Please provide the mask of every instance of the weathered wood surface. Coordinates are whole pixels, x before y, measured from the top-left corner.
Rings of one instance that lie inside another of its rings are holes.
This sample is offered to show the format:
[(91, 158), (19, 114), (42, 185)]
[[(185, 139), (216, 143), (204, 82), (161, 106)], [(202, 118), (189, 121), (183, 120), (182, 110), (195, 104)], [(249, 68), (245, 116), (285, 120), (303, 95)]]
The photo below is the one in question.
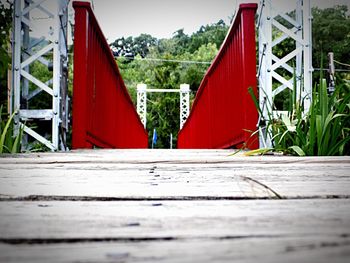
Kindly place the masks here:
[(318, 158), (305, 158), (270, 156), (245, 158), (247, 157), (228, 156), (232, 151), (194, 151), (144, 150), (112, 151), (88, 151), (68, 153), (21, 155), (16, 158), (0, 158), (0, 198), (9, 198), (24, 197), (34, 195), (49, 196), (109, 197), (141, 199), (146, 198), (158, 198), (205, 197), (254, 198), (259, 197), (263, 198), (275, 196), (273, 193), (250, 179), (254, 179), (268, 186), (283, 197), (324, 197), (333, 195), (342, 196), (350, 196), (350, 161), (348, 157)]
[(350, 234), (350, 201), (345, 199), (333, 200), (274, 200), (208, 201), (167, 201), (159, 202), (139, 201), (109, 202), (64, 202), (60, 201), (44, 202), (0, 202), (0, 212), (3, 219), (0, 223), (1, 240), (32, 239), (40, 238), (46, 240), (72, 238), (90, 239), (97, 238), (176, 238), (203, 238), (214, 237), (223, 239), (231, 236), (236, 237), (302, 236), (306, 235), (318, 237), (332, 235), (341, 237)]
[(25, 154), (12, 157), (0, 157), (0, 262), (231, 262), (235, 260), (241, 262), (348, 262), (350, 257), (350, 157), (323, 157), (303, 158), (276, 156), (253, 157), (227, 156), (233, 151), (195, 150), (98, 150), (63, 153)]

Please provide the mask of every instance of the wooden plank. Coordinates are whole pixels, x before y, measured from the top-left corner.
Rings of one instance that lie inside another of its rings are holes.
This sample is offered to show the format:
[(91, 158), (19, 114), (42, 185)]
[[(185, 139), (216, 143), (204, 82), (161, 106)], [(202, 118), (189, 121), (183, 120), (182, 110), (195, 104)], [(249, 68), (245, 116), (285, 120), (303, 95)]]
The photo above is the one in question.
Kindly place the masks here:
[(242, 153), (232, 156), (235, 150), (187, 150), (137, 149), (122, 150), (118, 149), (108, 150), (79, 150), (68, 152), (60, 152), (52, 153), (48, 152), (42, 153), (29, 153), (13, 155), (0, 155), (0, 164), (3, 165), (14, 163), (77, 163), (108, 163), (112, 162), (119, 163), (182, 163), (238, 163), (242, 164), (261, 163), (271, 163), (284, 165), (287, 164), (304, 164), (317, 163), (320, 165), (329, 165), (342, 164), (349, 165), (350, 160), (348, 156), (332, 157), (307, 157), (279, 156), (281, 155), (274, 156), (268, 155), (245, 158)]
[(337, 236), (350, 235), (350, 202), (346, 199), (323, 200), (317, 199), (315, 200), (262, 200), (220, 201), (165, 201), (161, 202), (139, 201), (109, 202), (61, 202), (57, 201), (45, 202), (0, 202), (0, 238), (7, 238), (43, 239), (58, 238), (88, 238), (160, 238), (164, 237), (181, 238), (206, 238), (210, 237), (221, 238), (229, 236), (242, 236), (246, 237), (263, 236)]
[(303, 158), (276, 156), (252, 157), (227, 156), (233, 151), (197, 150), (175, 150), (171, 151), (157, 150), (108, 150), (104, 151), (84, 151), (65, 153), (56, 153), (24, 154), (13, 157), (0, 158), (0, 198), (15, 198), (33, 195), (47, 196), (104, 197), (129, 198), (174, 198), (204, 196), (213, 197), (246, 198), (261, 198), (276, 197), (273, 193), (255, 182), (260, 182), (269, 187), (282, 196), (289, 198), (301, 197), (305, 198), (335, 196), (350, 196), (350, 157), (307, 157)]
[[(247, 198), (276, 198), (274, 194), (253, 181), (243, 179), (250, 171), (235, 172), (230, 170), (226, 171), (214, 171), (172, 172), (158, 171), (152, 175), (147, 171), (130, 172), (112, 171), (92, 171), (87, 170), (77, 171), (55, 170), (34, 170), (20, 171), (23, 175), (18, 175), (19, 170), (8, 171), (4, 175), (0, 175), (0, 198), (16, 198), (34, 195), (47, 196), (98, 197), (133, 198), (138, 199), (157, 198), (164, 199), (207, 196), (208, 197)], [(305, 198), (335, 196), (343, 196), (348, 197), (350, 193), (350, 177), (336, 177), (312, 175), (305, 175), (305, 171), (300, 174), (294, 173), (294, 180), (288, 174), (273, 170), (270, 175), (263, 176), (259, 174), (248, 176), (268, 186), (284, 198), (293, 198), (298, 197)]]
[[(231, 262), (235, 260), (242, 262), (347, 262), (350, 255), (350, 175), (350, 157), (309, 157), (303, 158), (276, 156), (253, 157), (227, 156), (233, 151), (201, 150), (101, 150), (97, 151), (75, 151), (67, 153), (42, 153), (0, 157), (0, 262), (214, 262)], [(287, 199), (257, 200), (261, 198), (277, 198), (273, 191)]]
[(276, 200), (238, 201), (167, 201), (156, 203), (147, 201), (115, 202), (0, 202), (0, 262), (214, 262), (231, 262), (236, 259), (242, 262), (293, 262), (347, 262), (350, 251), (350, 202), (345, 199), (336, 200)]
[(234, 239), (218, 240), (208, 239), (200, 240), (196, 239), (192, 240), (154, 241), (134, 242), (100, 242), (68, 244), (24, 245), (17, 246), (13, 245), (0, 244), (0, 262), (34, 263), (43, 262), (57, 263), (70, 262), (82, 262), (86, 263), (99, 262), (103, 263), (120, 262), (128, 263), (135, 262), (147, 262), (156, 263), (161, 262), (191, 263), (195, 262), (208, 263), (214, 262), (271, 263), (289, 262), (290, 263), (308, 262), (327, 263), (348, 263), (349, 255), (349, 240), (338, 241), (340, 240), (331, 238), (326, 239), (320, 238), (317, 239), (305, 237), (281, 237), (272, 239), (268, 238)]
[(106, 163), (110, 162), (129, 163), (158, 163), (162, 162), (197, 161), (201, 162), (208, 161), (222, 161), (229, 160), (227, 157), (235, 151), (228, 150), (166, 150), (156, 149), (152, 150), (148, 149), (136, 149), (120, 150), (116, 149), (110, 150), (103, 149), (105, 150), (79, 150), (61, 153), (52, 153), (48, 152), (42, 153), (29, 153), (13, 155), (2, 155), (0, 159), (0, 164), (17, 163), (62, 163), (91, 162), (92, 160), (96, 163)]

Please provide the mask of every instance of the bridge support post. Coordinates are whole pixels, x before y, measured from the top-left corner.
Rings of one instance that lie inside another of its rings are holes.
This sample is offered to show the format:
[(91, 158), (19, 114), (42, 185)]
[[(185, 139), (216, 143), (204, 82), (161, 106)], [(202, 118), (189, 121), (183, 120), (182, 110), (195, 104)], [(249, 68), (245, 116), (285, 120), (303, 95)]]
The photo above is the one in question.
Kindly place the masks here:
[[(257, 76), (259, 80), (259, 96), (261, 112), (259, 127), (260, 148), (270, 148), (273, 144), (269, 128), (268, 122), (276, 116), (277, 111), (283, 111), (283, 105), (276, 104), (276, 97), (279, 96), (280, 104), (283, 104), (283, 100), (287, 97), (285, 91), (296, 89), (297, 100), (303, 107), (305, 114), (309, 109), (312, 98), (312, 45), (311, 24), (312, 20), (311, 13), (310, 0), (260, 0), (258, 23), (257, 25), (259, 33), (259, 63)], [(290, 53), (282, 55), (276, 54), (276, 48), (287, 41), (291, 41), (295, 47)]]
[[(24, 132), (23, 148), (27, 147), (27, 141), (28, 135), (40, 142), (53, 151), (66, 149), (65, 138), (65, 134), (68, 127), (68, 111), (66, 105), (68, 100), (67, 93), (68, 52), (67, 48), (68, 0), (47, 0), (41, 1), (25, 0), (24, 2), (20, 0), (14, 0), (14, 17), (12, 43), (12, 92), (10, 98), (10, 112), (16, 112), (15, 119), (15, 134), (18, 134), (20, 127)], [(40, 133), (32, 127), (31, 122), (40, 120), (51, 121), (51, 131), (47, 134)], [(35, 104), (40, 104), (44, 98), (37, 95), (47, 93), (44, 97), (51, 106), (40, 109), (34, 109), (29, 106)], [(33, 67), (41, 69), (46, 74), (41, 74), (33, 75)], [(42, 29), (44, 23), (46, 29)]]
[(190, 88), (189, 84), (181, 84), (180, 87), (180, 128), (181, 130), (183, 126), (187, 119), (189, 115), (190, 107), (190, 103), (189, 96)]
[(137, 87), (137, 112), (141, 120), (141, 121), (145, 128), (146, 128), (146, 124), (147, 118), (146, 120), (147, 106), (147, 92), (146, 94), (147, 85), (145, 84), (138, 84)]

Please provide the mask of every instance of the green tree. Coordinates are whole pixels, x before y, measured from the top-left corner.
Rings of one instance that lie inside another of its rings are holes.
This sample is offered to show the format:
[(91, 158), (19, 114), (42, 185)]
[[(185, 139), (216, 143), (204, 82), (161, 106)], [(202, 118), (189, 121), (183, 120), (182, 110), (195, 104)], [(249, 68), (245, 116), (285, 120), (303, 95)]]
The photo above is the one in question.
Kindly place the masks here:
[(313, 20), (313, 66), (317, 68), (322, 67), (327, 69), (327, 60), (323, 59), (325, 64), (321, 65), (321, 57), (326, 58), (328, 52), (334, 52), (335, 59), (341, 61), (348, 63), (350, 60), (350, 17), (348, 14), (348, 10), (347, 6), (343, 5), (332, 8), (321, 9), (317, 8), (312, 8)]
[[(181, 64), (181, 83), (186, 83), (190, 85), (192, 92), (196, 93), (199, 87), (204, 75), (210, 64)], [(214, 43), (210, 43), (201, 46), (193, 53), (187, 52), (181, 55), (180, 59), (184, 60), (200, 62), (211, 62), (214, 58), (218, 51), (217, 45)]]
[[(145, 83), (149, 88), (178, 89), (181, 83), (189, 83), (192, 92), (191, 97), (193, 98), (197, 90), (210, 63), (197, 63), (198, 62), (211, 62), (217, 53), (227, 33), (228, 27), (221, 19), (219, 22), (209, 25), (203, 26), (196, 32), (189, 36), (185, 34), (183, 29), (177, 30), (170, 39), (156, 39), (149, 35), (143, 34), (138, 37), (119, 38), (112, 43), (113, 48), (116, 56), (121, 56), (117, 60), (124, 81), (128, 89), (135, 104), (136, 104), (136, 88), (138, 83)], [(157, 93), (153, 94), (148, 94), (147, 111), (147, 129), (149, 132), (149, 144), (151, 144), (153, 129), (157, 129), (158, 140), (155, 148), (169, 148), (170, 140), (170, 134), (172, 134), (174, 139), (172, 144), (176, 145), (177, 135), (179, 128), (179, 94), (166, 94)], [(177, 61), (191, 61), (196, 63), (182, 63)], [(123, 58), (126, 54), (130, 58)]]
[(189, 36), (184, 33), (184, 29), (180, 29), (175, 32), (174, 32), (173, 36), (172, 40), (173, 39), (176, 46), (175, 52), (172, 54), (178, 55), (183, 53), (186, 51), (191, 40)]
[(11, 58), (8, 51), (10, 43), (10, 33), (12, 18), (12, 3), (8, 0), (0, 2), (0, 88), (1, 92), (0, 97), (0, 104), (3, 105), (7, 103), (7, 71), (11, 62)]
[(190, 44), (189, 42), (188, 51), (190, 52), (194, 52), (199, 49), (202, 45), (206, 45), (210, 43), (215, 44), (216, 44), (217, 48), (221, 48), (220, 47), (227, 34), (229, 27), (223, 20), (220, 20), (216, 23), (214, 23), (210, 25), (201, 26), (199, 30), (193, 34), (192, 33)]
[(110, 45), (115, 56), (131, 57), (131, 58), (137, 55), (141, 55), (139, 56), (144, 57), (149, 53), (149, 50), (151, 46), (155, 46), (157, 43), (157, 39), (148, 34), (142, 34), (139, 36), (134, 38), (130, 36), (126, 38), (122, 37), (117, 39), (112, 43)]
[[(123, 58), (118, 58), (117, 61), (125, 83), (135, 103), (136, 103), (136, 87), (138, 83), (144, 83), (151, 88), (178, 89), (181, 83), (186, 83), (190, 84), (191, 90), (195, 92), (198, 88), (201, 81), (210, 64), (192, 64), (175, 62), (172, 60), (205, 62), (213, 60), (218, 50), (215, 44), (210, 43), (206, 45), (200, 46), (193, 54), (187, 51), (178, 55), (172, 53), (173, 44), (177, 41), (173, 37), (172, 39), (159, 41), (163, 45), (161, 49), (158, 47), (151, 47), (149, 52), (145, 59), (141, 61), (141, 56), (137, 56), (133, 61)], [(157, 129), (158, 139), (156, 146), (158, 148), (169, 148), (170, 140), (170, 133), (174, 138), (173, 144), (176, 145), (177, 134), (179, 127), (179, 94), (161, 94), (157, 93), (148, 95), (147, 110), (147, 129), (149, 133), (150, 146), (151, 142), (153, 129)], [(152, 60), (154, 59), (162, 59), (165, 61)]]

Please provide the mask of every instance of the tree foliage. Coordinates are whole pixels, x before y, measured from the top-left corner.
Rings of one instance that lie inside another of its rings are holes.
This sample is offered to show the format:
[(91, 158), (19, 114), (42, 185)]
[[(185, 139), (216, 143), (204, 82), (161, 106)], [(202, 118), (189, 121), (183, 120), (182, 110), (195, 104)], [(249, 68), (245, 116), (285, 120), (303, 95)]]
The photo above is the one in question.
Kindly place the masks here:
[(318, 68), (319, 67), (327, 68), (326, 60), (324, 58), (325, 64), (321, 65), (321, 57), (326, 58), (328, 53), (329, 52), (333, 52), (336, 60), (348, 63), (350, 60), (350, 17), (348, 12), (348, 8), (345, 4), (341, 6), (336, 6), (333, 8), (321, 9), (317, 8), (313, 8), (312, 12), (313, 16), (313, 66)]
[(223, 20), (219, 20), (217, 23), (200, 27), (200, 28), (197, 32), (192, 35), (192, 40), (188, 47), (188, 51), (191, 52), (195, 52), (200, 47), (203, 45), (206, 45), (210, 43), (215, 44), (218, 49), (221, 45), (226, 36), (228, 29), (228, 27)]
[(1, 86), (0, 104), (2, 105), (6, 103), (7, 77), (7, 71), (11, 62), (11, 58), (8, 51), (10, 44), (10, 31), (12, 23), (11, 24), (12, 18), (12, 8), (13, 4), (8, 0), (0, 2), (0, 88)]
[[(148, 35), (143, 34), (135, 38), (130, 37), (118, 39), (111, 44), (116, 56), (120, 56), (117, 60), (121, 73), (135, 103), (136, 103), (136, 87), (138, 83), (143, 83), (147, 84), (148, 88), (179, 89), (181, 83), (185, 83), (189, 84), (191, 89), (193, 98), (210, 63), (205, 63), (212, 61), (225, 37), (228, 27), (221, 19), (219, 22), (211, 25), (203, 26), (196, 32), (189, 36), (181, 29), (175, 32), (172, 38), (168, 39), (156, 39)], [(153, 129), (157, 129), (158, 139), (156, 146), (158, 148), (170, 148), (170, 135), (172, 134), (174, 138), (173, 145), (176, 145), (176, 140), (180, 118), (179, 114), (180, 108), (180, 101), (179, 94), (166, 94), (156, 93), (148, 95), (147, 108), (147, 129), (149, 132), (149, 140), (151, 140)], [(140, 39), (144, 39), (147, 44), (143, 45), (144, 49), (137, 50), (135, 47), (140, 47)], [(178, 61), (186, 61), (183, 63)]]
[(149, 52), (149, 48), (157, 44), (157, 39), (148, 34), (142, 34), (139, 36), (134, 38), (130, 36), (131, 37), (124, 38), (124, 37), (116, 39), (113, 43), (109, 44), (112, 48), (113, 53), (115, 56), (132, 57), (139, 55), (144, 58)]

